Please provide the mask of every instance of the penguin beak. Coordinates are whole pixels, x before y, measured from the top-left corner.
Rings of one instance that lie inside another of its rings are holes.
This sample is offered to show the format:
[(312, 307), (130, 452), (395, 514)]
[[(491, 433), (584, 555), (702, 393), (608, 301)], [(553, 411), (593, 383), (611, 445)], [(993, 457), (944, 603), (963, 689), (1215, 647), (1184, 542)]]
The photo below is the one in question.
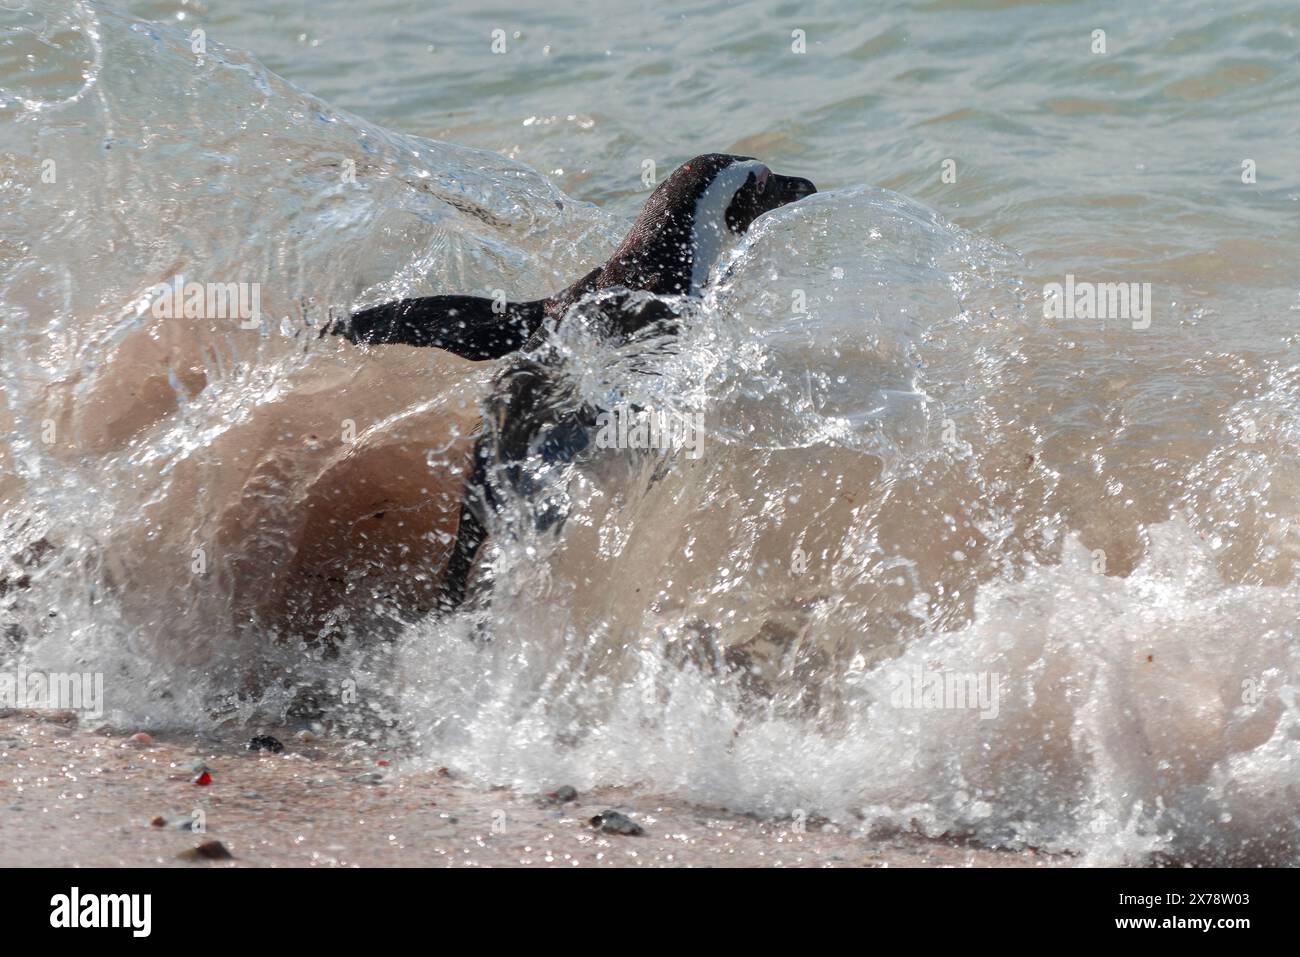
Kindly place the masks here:
[(817, 189), (811, 181), (802, 178), (782, 176), (774, 174), (769, 177), (768, 188), (776, 202), (773, 208), (794, 202), (816, 193)]

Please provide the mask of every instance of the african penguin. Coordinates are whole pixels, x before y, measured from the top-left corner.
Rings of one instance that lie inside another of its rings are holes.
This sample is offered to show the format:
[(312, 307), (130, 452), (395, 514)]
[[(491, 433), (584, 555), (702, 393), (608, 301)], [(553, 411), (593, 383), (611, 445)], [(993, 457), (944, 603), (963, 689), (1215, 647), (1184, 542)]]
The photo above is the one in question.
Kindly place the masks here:
[(534, 454), (551, 461), (568, 458), (584, 446), (598, 410), (565, 405), (566, 384), (556, 353), (546, 350), (547, 329), (563, 321), (570, 308), (585, 298), (599, 297), (604, 331), (611, 336), (629, 336), (672, 318), (670, 308), (654, 301), (631, 304), (627, 293), (644, 292), (665, 296), (700, 296), (729, 239), (745, 233), (758, 216), (817, 192), (810, 180), (778, 175), (752, 157), (712, 153), (695, 157), (672, 172), (653, 192), (631, 230), (606, 262), (563, 291), (545, 299), (502, 304), (480, 297), (449, 295), (400, 300), (356, 312), (347, 323), (331, 330), (358, 344), (400, 344), (441, 348), (469, 360), (489, 360), (515, 354), (494, 378), (486, 409), (486, 427), (474, 446), (472, 473), (466, 483), (456, 542), (442, 580), (439, 608), (449, 612), (463, 603), (477, 553), (486, 536), (487, 514), (499, 506), (501, 490), (493, 486), (493, 476), (501, 475), (518, 490), (527, 483), (527, 459)]

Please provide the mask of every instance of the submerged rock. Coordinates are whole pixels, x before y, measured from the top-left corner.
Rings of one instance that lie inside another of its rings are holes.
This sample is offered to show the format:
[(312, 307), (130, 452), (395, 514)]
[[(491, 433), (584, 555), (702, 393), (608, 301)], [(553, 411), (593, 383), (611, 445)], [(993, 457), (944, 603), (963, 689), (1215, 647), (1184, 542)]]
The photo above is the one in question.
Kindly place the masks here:
[(544, 795), (545, 801), (550, 804), (562, 804), (576, 802), (578, 798), (578, 793), (576, 789), (568, 785), (564, 785), (551, 792)]
[(603, 833), (633, 836), (644, 835), (645, 831), (642, 827), (620, 812), (611, 809), (598, 814), (589, 820), (592, 827)]

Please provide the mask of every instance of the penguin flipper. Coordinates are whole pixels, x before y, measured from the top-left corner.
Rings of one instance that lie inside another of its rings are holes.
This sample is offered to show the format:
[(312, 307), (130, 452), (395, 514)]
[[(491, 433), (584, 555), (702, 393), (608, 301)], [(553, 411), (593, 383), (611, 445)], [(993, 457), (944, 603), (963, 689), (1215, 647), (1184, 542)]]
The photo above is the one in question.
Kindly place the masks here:
[(353, 314), (349, 322), (335, 327), (332, 331), (357, 344), (397, 344), (440, 348), (469, 360), (495, 359), (518, 350), (542, 324), (547, 300), (502, 304), (500, 300), (460, 295), (443, 295), (385, 303)]

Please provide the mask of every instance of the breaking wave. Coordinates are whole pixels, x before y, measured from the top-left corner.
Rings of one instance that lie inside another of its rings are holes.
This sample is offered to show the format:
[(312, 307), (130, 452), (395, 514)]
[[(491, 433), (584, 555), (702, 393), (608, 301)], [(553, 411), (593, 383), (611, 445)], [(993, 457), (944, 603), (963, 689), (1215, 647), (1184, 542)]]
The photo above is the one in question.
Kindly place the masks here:
[[(334, 316), (397, 296), (451, 291), (529, 299), (555, 292), (604, 259), (628, 225), (500, 156), (384, 131), (306, 95), (242, 54), (87, 3), (4, 14), (0, 107), (3, 507), (5, 659), (31, 667), (104, 671), (111, 722), (200, 728), (272, 715), (401, 736), (414, 751), (492, 785), (637, 784), (764, 815), (806, 812), (879, 833), (900, 830), (1079, 855), (1084, 862), (1296, 863), (1300, 855), (1296, 533), (1300, 379), (1292, 349), (1203, 348), (1180, 322), (1139, 341), (1130, 329), (1046, 322), (1026, 292), (1031, 265), (898, 194), (861, 186), (825, 192), (759, 220), (702, 302), (671, 301), (681, 332), (614, 347), (589, 333), (582, 304), (555, 336), (575, 400), (700, 417), (698, 456), (679, 449), (594, 449), (547, 472), (544, 493), (562, 499), (565, 521), (539, 531), (524, 500), (507, 502), (490, 547), (491, 602), (444, 620), (425, 617), (459, 502), (459, 485), (493, 367), (407, 347), (360, 349), (321, 333)], [(252, 321), (157, 316), (158, 287), (179, 280), (256, 287), (261, 311)]]

